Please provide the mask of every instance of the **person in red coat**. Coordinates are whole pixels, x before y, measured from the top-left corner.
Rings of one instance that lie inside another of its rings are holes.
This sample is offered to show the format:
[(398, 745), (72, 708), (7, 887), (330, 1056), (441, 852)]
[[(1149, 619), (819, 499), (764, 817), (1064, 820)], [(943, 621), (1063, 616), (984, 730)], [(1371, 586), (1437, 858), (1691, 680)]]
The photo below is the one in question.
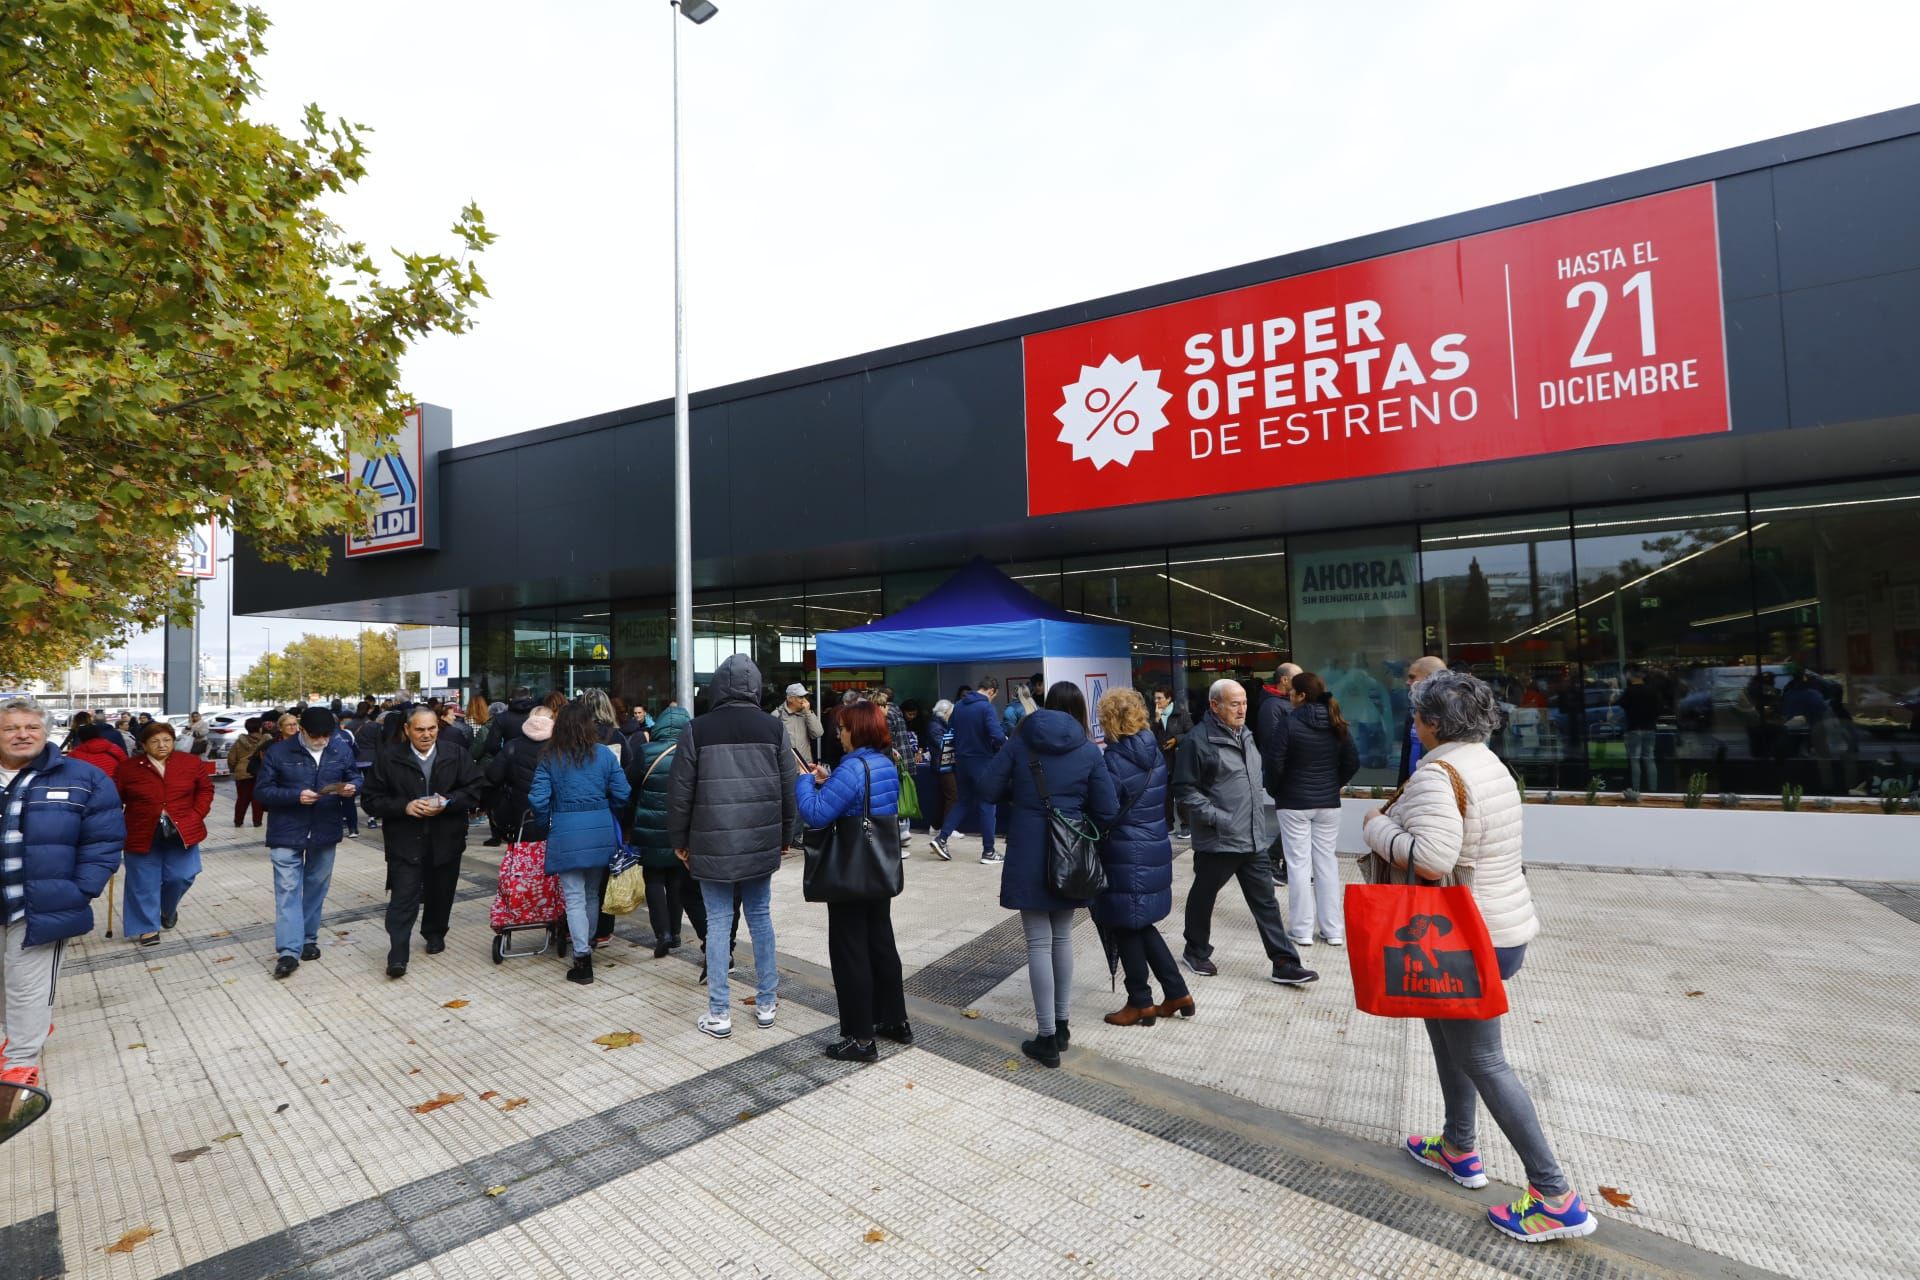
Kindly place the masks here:
[(98, 722), (91, 722), (75, 731), (70, 745), (64, 749), (68, 757), (81, 760), (99, 769), (112, 779), (120, 765), (128, 758), (118, 739), (118, 734), (109, 727)]
[(175, 731), (165, 720), (154, 720), (140, 729), (138, 754), (119, 764), (113, 776), (124, 806), (126, 829), (126, 883), (124, 913), (126, 934), (141, 946), (157, 945), (160, 930), (175, 927), (178, 905), (201, 869), (200, 844), (206, 837), (205, 819), (213, 802), (212, 770), (208, 762), (187, 752), (175, 752)]

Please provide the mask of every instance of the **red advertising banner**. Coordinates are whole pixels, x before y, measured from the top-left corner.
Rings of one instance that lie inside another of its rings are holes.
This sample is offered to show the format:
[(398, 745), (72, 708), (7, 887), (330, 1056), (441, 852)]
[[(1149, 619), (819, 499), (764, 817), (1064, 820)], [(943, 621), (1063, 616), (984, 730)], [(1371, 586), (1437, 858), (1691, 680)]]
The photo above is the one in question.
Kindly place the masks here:
[(1310, 483), (1722, 431), (1730, 429), (1714, 192), (1703, 185), (1045, 333), (1024, 339), (1029, 514), (1040, 515)]

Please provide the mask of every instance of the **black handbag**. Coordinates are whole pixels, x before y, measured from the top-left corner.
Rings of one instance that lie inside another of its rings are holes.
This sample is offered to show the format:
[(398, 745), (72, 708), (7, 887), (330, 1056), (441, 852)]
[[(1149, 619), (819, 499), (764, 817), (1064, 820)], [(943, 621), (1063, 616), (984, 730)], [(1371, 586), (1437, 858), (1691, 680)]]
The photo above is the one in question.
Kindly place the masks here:
[(1040, 799), (1047, 815), (1047, 886), (1053, 894), (1066, 899), (1094, 899), (1104, 892), (1107, 884), (1106, 873), (1097, 848), (1101, 834), (1091, 820), (1062, 813), (1052, 805), (1038, 758), (1029, 754), (1029, 764)]
[(804, 841), (803, 897), (806, 901), (836, 903), (882, 901), (901, 894), (904, 884), (898, 821), (887, 816), (876, 822), (872, 813), (870, 764), (864, 759), (860, 762), (866, 772), (863, 812), (839, 818), (828, 827), (807, 830)]

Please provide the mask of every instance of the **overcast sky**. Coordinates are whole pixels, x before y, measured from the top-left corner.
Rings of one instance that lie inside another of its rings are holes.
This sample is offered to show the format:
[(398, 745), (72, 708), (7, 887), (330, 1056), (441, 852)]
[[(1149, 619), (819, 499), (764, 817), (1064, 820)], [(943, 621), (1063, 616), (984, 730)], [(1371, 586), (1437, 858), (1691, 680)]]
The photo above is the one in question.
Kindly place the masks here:
[[(697, 390), (1527, 195), (1912, 103), (1920, 5), (1909, 3), (1375, 3), (1339, 6), (1285, 0), (821, 3), (816, 0), (723, 0), (713, 22), (682, 25), (690, 374)], [(452, 249), (446, 227), (465, 201), (477, 201), (499, 239), (479, 264), (491, 290), (471, 334), (424, 343), (405, 365), (411, 392), (452, 410), (457, 445), (672, 395), (670, 9), (658, 0), (573, 0), (547, 5), (428, 0), (264, 0), (271, 21), (262, 116), (289, 125), (308, 101), (370, 127), (370, 176), (331, 212), (371, 249)], [(236, 668), (262, 649), (260, 622), (235, 625)], [(274, 644), (329, 626), (272, 622)], [(223, 628), (224, 586), (208, 590), (210, 629)]]

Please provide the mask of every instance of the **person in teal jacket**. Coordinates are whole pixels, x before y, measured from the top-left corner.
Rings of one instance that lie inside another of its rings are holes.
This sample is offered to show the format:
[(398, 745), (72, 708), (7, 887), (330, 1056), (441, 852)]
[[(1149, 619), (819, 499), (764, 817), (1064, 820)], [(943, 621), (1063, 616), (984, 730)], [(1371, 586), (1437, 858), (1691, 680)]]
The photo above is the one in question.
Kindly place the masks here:
[(682, 916), (692, 921), (697, 936), (704, 942), (706, 935), (706, 915), (701, 892), (677, 856), (668, 833), (667, 812), (669, 803), (671, 771), (679, 740), (691, 717), (677, 703), (667, 706), (653, 724), (650, 741), (630, 752), (625, 767), (632, 794), (629, 842), (640, 851), (647, 896), (648, 915), (655, 939), (654, 954), (657, 959), (680, 947)]
[(565, 977), (582, 985), (593, 982), (591, 946), (608, 864), (620, 841), (619, 815), (625, 808), (632, 790), (615, 753), (602, 744), (593, 713), (580, 703), (571, 703), (559, 712), (552, 737), (543, 749), (529, 796), (529, 807), (548, 822), (546, 870), (558, 878), (565, 901), (574, 963)]

